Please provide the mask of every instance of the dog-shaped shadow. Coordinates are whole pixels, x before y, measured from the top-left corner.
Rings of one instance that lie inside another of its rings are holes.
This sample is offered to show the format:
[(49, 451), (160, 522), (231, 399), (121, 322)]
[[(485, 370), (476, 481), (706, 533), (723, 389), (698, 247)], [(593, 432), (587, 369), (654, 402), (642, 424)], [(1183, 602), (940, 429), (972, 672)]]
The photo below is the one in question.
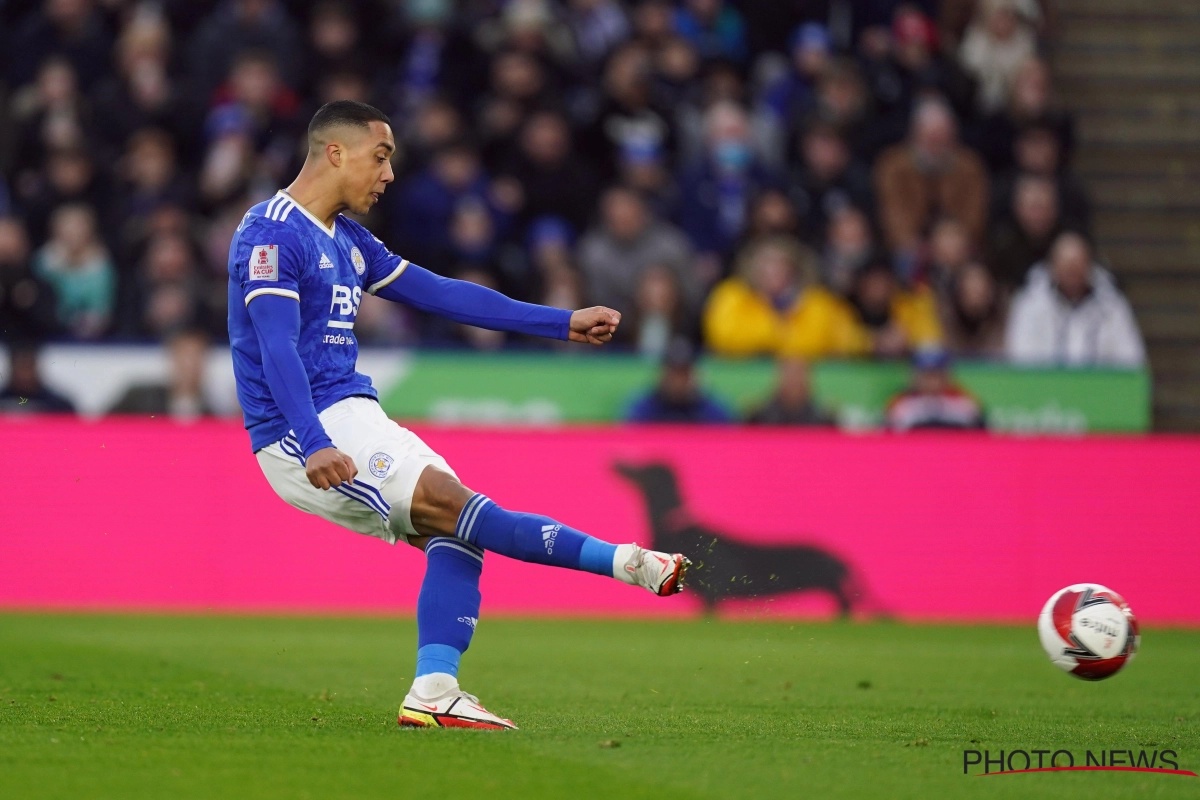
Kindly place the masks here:
[(687, 587), (701, 598), (707, 612), (711, 612), (718, 600), (737, 597), (757, 597), (795, 591), (818, 590), (829, 593), (836, 601), (842, 616), (861, 609), (864, 599), (860, 583), (850, 565), (824, 549), (806, 545), (766, 546), (742, 543), (693, 519), (684, 505), (673, 468), (663, 463), (636, 465), (617, 463), (613, 469), (639, 488), (648, 512), (652, 534), (652, 549), (682, 553), (694, 562), (687, 577)]

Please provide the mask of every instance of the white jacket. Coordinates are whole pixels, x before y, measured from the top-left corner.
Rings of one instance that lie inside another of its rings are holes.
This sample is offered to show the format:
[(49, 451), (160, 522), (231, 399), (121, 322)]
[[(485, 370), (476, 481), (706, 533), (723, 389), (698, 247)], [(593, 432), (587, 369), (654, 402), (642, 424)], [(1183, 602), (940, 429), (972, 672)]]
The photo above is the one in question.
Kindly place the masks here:
[(1071, 304), (1054, 286), (1047, 266), (1042, 262), (1031, 270), (1024, 287), (1014, 298), (1006, 331), (1005, 355), (1014, 363), (1028, 365), (1140, 367), (1145, 363), (1145, 347), (1130, 305), (1117, 288), (1110, 273), (1098, 265), (1092, 265), (1092, 291), (1078, 304)]

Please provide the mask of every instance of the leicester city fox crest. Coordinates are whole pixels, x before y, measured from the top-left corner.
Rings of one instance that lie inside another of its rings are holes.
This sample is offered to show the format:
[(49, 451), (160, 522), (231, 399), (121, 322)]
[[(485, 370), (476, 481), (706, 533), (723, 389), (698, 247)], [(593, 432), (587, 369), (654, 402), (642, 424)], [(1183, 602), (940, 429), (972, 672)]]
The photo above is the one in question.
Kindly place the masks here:
[(353, 247), (350, 253), (352, 264), (356, 274), (361, 275), (365, 272), (366, 266), (365, 260), (361, 252), (357, 247)]
[(371, 474), (380, 479), (384, 478), (387, 474), (394, 460), (390, 455), (382, 452), (377, 452), (370, 457), (369, 468)]

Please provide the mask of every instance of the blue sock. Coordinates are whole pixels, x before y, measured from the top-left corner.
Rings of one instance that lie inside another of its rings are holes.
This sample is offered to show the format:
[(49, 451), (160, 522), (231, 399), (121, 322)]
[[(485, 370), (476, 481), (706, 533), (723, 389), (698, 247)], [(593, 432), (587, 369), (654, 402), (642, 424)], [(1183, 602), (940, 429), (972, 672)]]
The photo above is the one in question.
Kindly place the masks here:
[(481, 600), (479, 585), (483, 561), (483, 552), (479, 547), (447, 537), (433, 537), (426, 546), (427, 568), (417, 602), (418, 646), (416, 677), (437, 673), (446, 673), (456, 677), (461, 656), (468, 648), (477, 623)]
[(613, 562), (616, 546), (587, 535), (544, 516), (505, 510), (478, 492), (469, 499), (460, 515), (454, 535), (459, 539), (505, 556), (523, 561), (562, 567), (613, 577)]

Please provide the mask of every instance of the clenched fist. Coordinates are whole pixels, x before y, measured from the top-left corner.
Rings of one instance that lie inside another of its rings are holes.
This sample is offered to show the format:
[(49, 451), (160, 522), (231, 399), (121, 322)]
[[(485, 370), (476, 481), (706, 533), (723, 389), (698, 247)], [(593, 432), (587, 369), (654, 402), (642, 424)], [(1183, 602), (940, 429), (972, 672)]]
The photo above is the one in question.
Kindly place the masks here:
[(573, 312), (570, 321), (569, 341), (594, 344), (601, 345), (610, 341), (621, 320), (621, 314), (613, 309), (598, 306)]
[(354, 478), (357, 474), (357, 469), (351, 457), (333, 447), (327, 447), (314, 452), (306, 461), (305, 467), (307, 478), (314, 487), (324, 490), (339, 486), (343, 483), (352, 483)]

